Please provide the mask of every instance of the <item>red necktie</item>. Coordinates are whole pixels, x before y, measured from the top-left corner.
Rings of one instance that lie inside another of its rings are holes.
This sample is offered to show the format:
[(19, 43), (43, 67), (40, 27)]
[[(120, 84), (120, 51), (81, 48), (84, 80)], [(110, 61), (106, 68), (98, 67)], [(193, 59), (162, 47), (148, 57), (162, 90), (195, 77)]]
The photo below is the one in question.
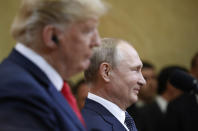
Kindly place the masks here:
[(83, 125), (85, 126), (85, 123), (83, 118), (77, 105), (76, 99), (75, 98), (71, 92), (69, 85), (65, 82), (64, 81), (63, 87), (61, 91), (61, 92), (66, 99), (67, 101), (70, 105), (77, 116)]

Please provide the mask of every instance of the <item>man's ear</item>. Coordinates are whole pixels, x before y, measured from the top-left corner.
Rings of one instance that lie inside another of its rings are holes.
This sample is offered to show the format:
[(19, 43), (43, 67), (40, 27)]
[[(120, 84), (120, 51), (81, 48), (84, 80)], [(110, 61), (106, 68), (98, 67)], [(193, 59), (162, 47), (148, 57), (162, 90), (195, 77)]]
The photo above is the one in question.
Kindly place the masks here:
[(100, 63), (99, 72), (99, 73), (101, 77), (104, 81), (109, 82), (110, 80), (110, 73), (112, 69), (110, 64), (105, 62), (101, 64)]
[(57, 31), (56, 27), (52, 25), (48, 25), (44, 27), (43, 30), (42, 34), (43, 38), (43, 41), (46, 46), (50, 48), (54, 48), (57, 47), (58, 43), (59, 43)]

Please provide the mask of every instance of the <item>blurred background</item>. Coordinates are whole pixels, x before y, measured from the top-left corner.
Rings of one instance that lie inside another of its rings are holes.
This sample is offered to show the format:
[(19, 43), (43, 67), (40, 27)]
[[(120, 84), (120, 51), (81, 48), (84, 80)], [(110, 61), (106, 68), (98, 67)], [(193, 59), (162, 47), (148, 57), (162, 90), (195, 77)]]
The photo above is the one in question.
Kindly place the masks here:
[[(137, 50), (141, 58), (152, 63), (156, 66), (157, 72), (163, 67), (167, 65), (171, 65), (176, 64), (186, 67), (188, 70), (190, 67), (190, 61), (192, 57), (198, 50), (198, 1), (196, 0), (105, 0), (110, 5), (110, 9), (107, 15), (103, 17), (100, 21), (99, 29), (101, 37), (112, 37), (124, 39), (132, 43)], [(16, 13), (19, 7), (20, 0), (1, 0), (0, 3), (0, 60), (1, 62), (8, 54), (16, 43), (13, 39), (10, 34), (10, 27)], [(78, 77), (82, 76), (82, 72), (81, 74), (71, 79), (78, 79)]]

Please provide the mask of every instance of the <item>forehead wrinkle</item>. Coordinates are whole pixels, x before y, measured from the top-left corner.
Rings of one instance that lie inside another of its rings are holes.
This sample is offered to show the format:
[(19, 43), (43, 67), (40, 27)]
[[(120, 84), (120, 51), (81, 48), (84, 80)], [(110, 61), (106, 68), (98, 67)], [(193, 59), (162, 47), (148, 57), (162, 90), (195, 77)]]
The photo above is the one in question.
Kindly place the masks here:
[[(117, 46), (117, 57), (119, 57), (119, 63), (122, 64), (127, 64), (131, 67), (139, 67), (139, 65), (141, 69), (143, 65), (141, 61), (137, 52), (133, 46), (128, 44), (125, 41), (121, 43)], [(124, 61), (126, 62), (121, 62)]]

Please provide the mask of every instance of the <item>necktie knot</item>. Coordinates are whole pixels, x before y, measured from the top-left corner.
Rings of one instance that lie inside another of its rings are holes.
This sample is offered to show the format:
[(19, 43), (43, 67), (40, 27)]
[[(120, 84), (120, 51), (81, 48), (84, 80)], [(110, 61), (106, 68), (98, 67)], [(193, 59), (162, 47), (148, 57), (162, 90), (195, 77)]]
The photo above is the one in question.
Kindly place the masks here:
[(125, 122), (124, 122), (127, 127), (128, 127), (129, 131), (137, 131), (134, 120), (133, 119), (128, 113), (129, 112), (125, 112)]
[(74, 103), (74, 99), (72, 98), (74, 98), (72, 93), (70, 87), (67, 82), (64, 82), (63, 85), (63, 87), (61, 91), (65, 98), (66, 98), (70, 105)]

